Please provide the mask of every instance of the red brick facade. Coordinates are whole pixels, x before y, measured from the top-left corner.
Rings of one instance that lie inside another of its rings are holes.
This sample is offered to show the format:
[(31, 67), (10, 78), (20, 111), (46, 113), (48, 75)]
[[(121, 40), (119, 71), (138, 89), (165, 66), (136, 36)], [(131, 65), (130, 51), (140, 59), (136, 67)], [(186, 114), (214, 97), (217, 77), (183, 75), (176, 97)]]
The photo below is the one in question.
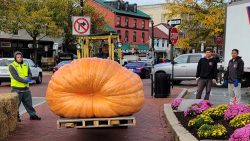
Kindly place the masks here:
[[(121, 35), (121, 41), (122, 43), (137, 44), (147, 44), (149, 40), (149, 19), (147, 18), (139, 17), (128, 15), (120, 15), (111, 11), (111, 10), (97, 3), (93, 0), (87, 0), (86, 4), (88, 4), (92, 6), (97, 10), (103, 14), (105, 18), (107, 23)], [(126, 17), (128, 20), (128, 26), (126, 26)], [(134, 25), (136, 19), (136, 28)], [(128, 35), (127, 37), (126, 33), (127, 31)], [(120, 25), (119, 22), (119, 17), (120, 19)], [(144, 24), (144, 29), (143, 26), (143, 22)], [(136, 34), (136, 37), (133, 36)], [(144, 39), (143, 37), (144, 35)]]

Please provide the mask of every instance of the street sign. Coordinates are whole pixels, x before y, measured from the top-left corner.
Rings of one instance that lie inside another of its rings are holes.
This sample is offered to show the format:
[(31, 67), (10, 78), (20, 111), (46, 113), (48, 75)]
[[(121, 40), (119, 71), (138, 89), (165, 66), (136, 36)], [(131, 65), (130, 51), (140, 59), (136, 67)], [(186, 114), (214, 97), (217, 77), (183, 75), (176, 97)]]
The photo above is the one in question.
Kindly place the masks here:
[(181, 24), (181, 19), (171, 19), (173, 20), (168, 20), (167, 23), (172, 26), (173, 26), (173, 27)]
[(72, 19), (73, 25), (72, 23), (72, 27), (73, 35), (90, 35), (90, 30), (91, 26), (90, 17), (84, 17), (74, 16)]
[(218, 45), (222, 45), (223, 41), (223, 38), (221, 36), (217, 36), (216, 39), (216, 44)]
[(177, 28), (172, 28), (170, 32), (170, 39), (172, 44), (176, 44), (179, 38), (179, 34)]

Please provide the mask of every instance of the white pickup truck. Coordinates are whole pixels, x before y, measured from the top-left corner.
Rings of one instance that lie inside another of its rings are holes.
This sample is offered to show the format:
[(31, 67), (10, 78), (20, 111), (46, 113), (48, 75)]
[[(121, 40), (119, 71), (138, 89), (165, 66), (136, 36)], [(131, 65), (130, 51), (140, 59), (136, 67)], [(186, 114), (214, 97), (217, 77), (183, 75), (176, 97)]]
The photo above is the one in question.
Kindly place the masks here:
[(250, 33), (250, 1), (248, 0), (243, 0), (239, 1), (233, 2), (227, 5), (226, 20), (225, 44), (224, 59), (223, 68), (227, 68), (228, 63), (231, 58), (231, 53), (232, 49), (237, 49), (239, 50), (239, 54), (242, 58), (245, 64), (244, 67), (244, 72), (243, 85), (248, 86), (250, 86), (250, 57), (249, 53), (250, 49), (250, 37), (249, 39)]
[[(0, 58), (0, 86), (2, 82), (10, 82), (10, 75), (8, 67), (8, 65), (13, 61), (15, 60), (12, 58)], [(41, 68), (36, 66), (32, 60), (28, 59), (25, 59), (24, 57), (24, 62), (25, 60), (28, 64), (32, 74), (32, 79), (36, 81), (37, 85), (38, 84), (42, 83), (42, 70)]]

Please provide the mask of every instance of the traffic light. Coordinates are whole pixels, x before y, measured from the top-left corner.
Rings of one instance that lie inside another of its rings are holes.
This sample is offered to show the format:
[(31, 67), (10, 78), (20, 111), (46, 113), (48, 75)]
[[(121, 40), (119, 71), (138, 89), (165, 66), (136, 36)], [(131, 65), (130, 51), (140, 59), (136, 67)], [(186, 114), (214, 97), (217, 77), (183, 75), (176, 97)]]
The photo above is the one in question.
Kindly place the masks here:
[(83, 7), (83, 0), (80, 0), (80, 6)]

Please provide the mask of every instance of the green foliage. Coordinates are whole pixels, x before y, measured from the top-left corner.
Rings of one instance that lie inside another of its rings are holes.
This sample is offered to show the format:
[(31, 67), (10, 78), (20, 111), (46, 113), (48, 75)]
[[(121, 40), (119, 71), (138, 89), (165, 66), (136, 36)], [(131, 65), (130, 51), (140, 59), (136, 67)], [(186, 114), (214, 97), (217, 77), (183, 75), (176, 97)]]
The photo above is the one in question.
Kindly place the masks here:
[[(72, 25), (71, 16), (80, 16), (80, 6), (75, 5), (73, 0), (14, 0), (0, 0), (1, 3), (0, 8), (0, 22), (1, 26), (0, 30), (11, 33), (20, 29), (25, 29), (28, 33), (34, 40), (38, 40), (45, 35), (55, 37), (61, 36), (65, 37), (67, 44), (75, 42), (75, 38), (72, 35)], [(98, 33), (102, 32), (105, 24), (106, 24), (104, 18), (101, 13), (97, 12), (94, 8), (85, 4), (83, 10), (83, 16), (91, 16), (91, 33)]]
[(188, 124), (189, 127), (193, 127), (198, 129), (200, 127), (205, 124), (213, 124), (214, 123), (213, 119), (209, 116), (202, 114), (200, 115), (199, 115), (195, 118), (189, 121)]
[[(76, 41), (75, 35), (74, 37), (72, 34), (72, 22), (71, 20), (72, 16), (80, 16), (81, 14), (81, 9), (79, 5), (74, 5), (77, 4), (73, 1), (75, 0), (46, 0), (46, 5), (47, 5), (49, 9), (54, 9), (50, 12), (52, 12), (52, 19), (57, 22), (57, 25), (63, 29), (64, 33), (64, 38), (66, 46), (68, 46)], [(104, 26), (106, 23), (103, 14), (95, 10), (93, 7), (86, 4), (84, 4), (83, 11), (83, 16), (90, 16), (91, 18), (91, 34), (98, 34), (103, 33)]]
[(175, 0), (175, 2), (166, 4), (166, 8), (169, 12), (165, 15), (168, 19), (177, 18), (177, 17), (182, 19), (182, 24), (178, 27), (181, 31), (185, 32), (185, 38), (189, 38), (187, 39), (180, 39), (181, 43), (177, 44), (179, 46), (185, 49), (191, 48), (190, 47), (190, 46), (201, 43), (199, 42), (201, 41), (205, 41), (209, 44), (213, 44), (214, 42), (214, 38), (219, 35), (223, 35), (224, 33), (224, 25), (225, 9), (225, 5), (223, 0), (219, 0), (199, 1), (199, 2), (192, 0)]
[(219, 110), (215, 108), (209, 108), (209, 109), (203, 112), (202, 114), (209, 116), (213, 119), (220, 119), (224, 117), (224, 112), (221, 110)]
[(218, 119), (222, 119), (224, 117), (224, 113), (226, 110), (228, 106), (229, 105), (224, 104), (222, 105), (218, 105), (218, 106), (214, 108), (210, 108), (203, 112), (202, 114), (209, 116), (213, 119), (215, 120)]
[(215, 125), (211, 125), (205, 124), (203, 125), (199, 128), (197, 133), (200, 138), (211, 139), (217, 138), (215, 139), (221, 138), (226, 136), (227, 132), (226, 128), (222, 125), (221, 124)]
[(216, 109), (221, 110), (224, 112), (228, 109), (228, 104), (222, 104), (217, 106), (216, 105)]
[(243, 127), (248, 124), (250, 124), (250, 113), (245, 113), (247, 114), (241, 114), (237, 116), (233, 119), (231, 120), (229, 124), (230, 124), (231, 127), (238, 128)]
[(62, 31), (56, 24), (56, 22), (51, 18), (52, 16), (51, 8), (50, 10), (45, 4), (45, 1), (35, 0), (18, 0), (11, 2), (11, 4), (8, 4), (8, 8), (5, 8), (5, 14), (4, 18), (2, 18), (5, 24), (2, 26), (5, 28), (1, 29), (6, 32), (12, 32), (21, 29), (25, 29), (28, 33), (34, 40), (38, 37), (42, 35), (57, 36), (61, 35)]

